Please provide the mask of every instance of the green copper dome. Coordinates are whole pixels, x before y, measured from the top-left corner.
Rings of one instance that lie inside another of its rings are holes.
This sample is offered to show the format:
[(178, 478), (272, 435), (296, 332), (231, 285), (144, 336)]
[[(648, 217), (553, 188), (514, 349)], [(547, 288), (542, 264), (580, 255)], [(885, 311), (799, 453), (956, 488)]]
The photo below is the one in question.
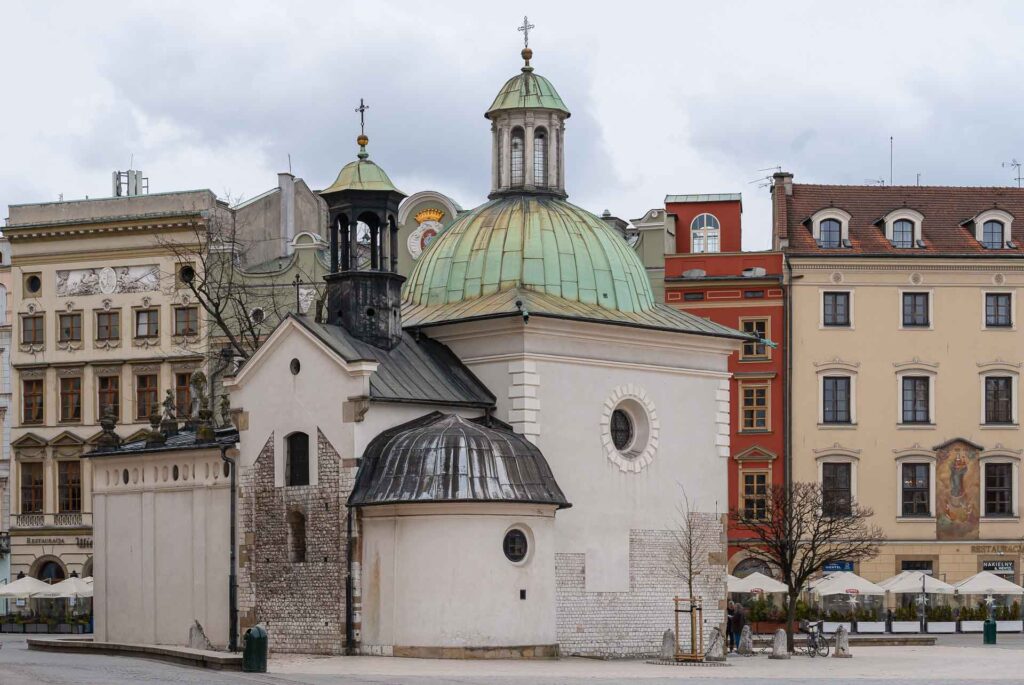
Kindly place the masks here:
[(539, 108), (550, 109), (564, 112), (568, 118), (570, 114), (566, 106), (552, 84), (546, 78), (534, 73), (532, 67), (527, 66), (522, 68), (521, 73), (506, 82), (485, 114), (489, 118), (495, 112), (503, 110), (511, 110), (529, 108)]
[(438, 237), (418, 261), (404, 287), (405, 305), (435, 306), (469, 301), (509, 290), (520, 290), (546, 294), (568, 301), (626, 312), (636, 312), (651, 309), (655, 303), (644, 267), (629, 245), (607, 224), (594, 215), (563, 200), (549, 196), (513, 195), (492, 200), (460, 218)]
[(321, 195), (348, 190), (381, 191), (389, 191), (401, 193), (394, 185), (384, 170), (369, 159), (366, 150), (367, 139), (361, 135), (358, 141), (360, 148), (358, 159), (347, 164), (342, 168), (334, 183), (327, 189), (320, 191)]

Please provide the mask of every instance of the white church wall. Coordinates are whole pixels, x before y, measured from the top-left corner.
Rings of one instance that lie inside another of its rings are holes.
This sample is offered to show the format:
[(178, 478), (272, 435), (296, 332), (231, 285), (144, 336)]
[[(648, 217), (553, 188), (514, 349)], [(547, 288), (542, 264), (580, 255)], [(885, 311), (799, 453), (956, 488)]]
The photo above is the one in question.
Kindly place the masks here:
[(132, 457), (94, 457), (93, 467), (94, 525), (96, 529), (94, 556), (94, 606), (96, 640), (120, 642), (188, 645), (190, 627), (198, 620), (213, 644), (223, 647), (228, 641), (229, 507), (229, 478), (224, 476), (219, 451), (198, 451), (153, 453)]
[[(556, 644), (554, 508), (529, 505), (433, 504), (409, 505), (398, 507), (370, 507), (363, 510), (362, 647), (363, 653), (397, 655), (441, 656), (419, 648), (517, 647)], [(528, 557), (517, 565), (506, 559), (501, 546), (506, 532), (515, 525), (528, 533)]]

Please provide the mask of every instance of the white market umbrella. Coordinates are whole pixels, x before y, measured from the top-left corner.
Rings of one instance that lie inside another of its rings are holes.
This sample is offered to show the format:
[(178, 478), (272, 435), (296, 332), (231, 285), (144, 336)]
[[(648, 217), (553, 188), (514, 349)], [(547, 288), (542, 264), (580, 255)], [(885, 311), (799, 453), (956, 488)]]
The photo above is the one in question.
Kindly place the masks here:
[(728, 588), (728, 592), (749, 593), (755, 593), (759, 594), (768, 593), (785, 593), (789, 591), (786, 585), (775, 579), (758, 572), (755, 572), (741, 579), (736, 578), (734, 583), (730, 577)]
[(954, 594), (954, 586), (921, 571), (904, 571), (877, 584), (886, 591), (893, 594), (919, 594), (923, 591), (927, 594)]
[(730, 574), (727, 574), (726, 579), (727, 592), (733, 592), (732, 588), (736, 583), (741, 582), (739, 578)]
[(842, 595), (885, 595), (885, 589), (851, 572), (837, 572), (824, 581), (814, 586), (813, 592), (821, 596)]
[(26, 576), (10, 583), (0, 586), (0, 598), (10, 598), (23, 599), (35, 596), (42, 592), (50, 590), (51, 586), (44, 582), (30, 576)]
[(1005, 595), (1024, 595), (1024, 588), (1015, 584), (988, 571), (982, 571), (954, 585), (958, 595), (986, 595), (990, 594)]
[(34, 596), (38, 598), (91, 598), (93, 595), (93, 584), (85, 579), (77, 577), (70, 577), (45, 589)]

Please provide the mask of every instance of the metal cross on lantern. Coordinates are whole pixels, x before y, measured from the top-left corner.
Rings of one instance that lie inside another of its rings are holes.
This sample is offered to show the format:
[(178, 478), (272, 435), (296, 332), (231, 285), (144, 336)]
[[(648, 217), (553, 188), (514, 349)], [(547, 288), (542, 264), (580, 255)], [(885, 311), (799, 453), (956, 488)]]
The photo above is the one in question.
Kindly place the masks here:
[(363, 97), (360, 100), (360, 106), (354, 110), (356, 112), (360, 114), (360, 119), (361, 135), (365, 135), (365, 111), (370, 107), (364, 104)]
[(528, 22), (528, 17), (524, 15), (523, 24), (516, 30), (523, 32), (524, 38), (524, 48), (528, 48), (528, 39), (529, 31), (536, 27)]

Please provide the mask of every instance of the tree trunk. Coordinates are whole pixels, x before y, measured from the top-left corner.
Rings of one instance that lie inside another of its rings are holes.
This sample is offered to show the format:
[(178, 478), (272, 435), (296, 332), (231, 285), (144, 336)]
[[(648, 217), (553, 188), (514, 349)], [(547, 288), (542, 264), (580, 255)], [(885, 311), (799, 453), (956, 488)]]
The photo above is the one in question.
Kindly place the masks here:
[(795, 618), (798, 595), (790, 593), (788, 595), (787, 618), (785, 629), (787, 637), (787, 650), (791, 653), (795, 652), (794, 646), (793, 625)]

